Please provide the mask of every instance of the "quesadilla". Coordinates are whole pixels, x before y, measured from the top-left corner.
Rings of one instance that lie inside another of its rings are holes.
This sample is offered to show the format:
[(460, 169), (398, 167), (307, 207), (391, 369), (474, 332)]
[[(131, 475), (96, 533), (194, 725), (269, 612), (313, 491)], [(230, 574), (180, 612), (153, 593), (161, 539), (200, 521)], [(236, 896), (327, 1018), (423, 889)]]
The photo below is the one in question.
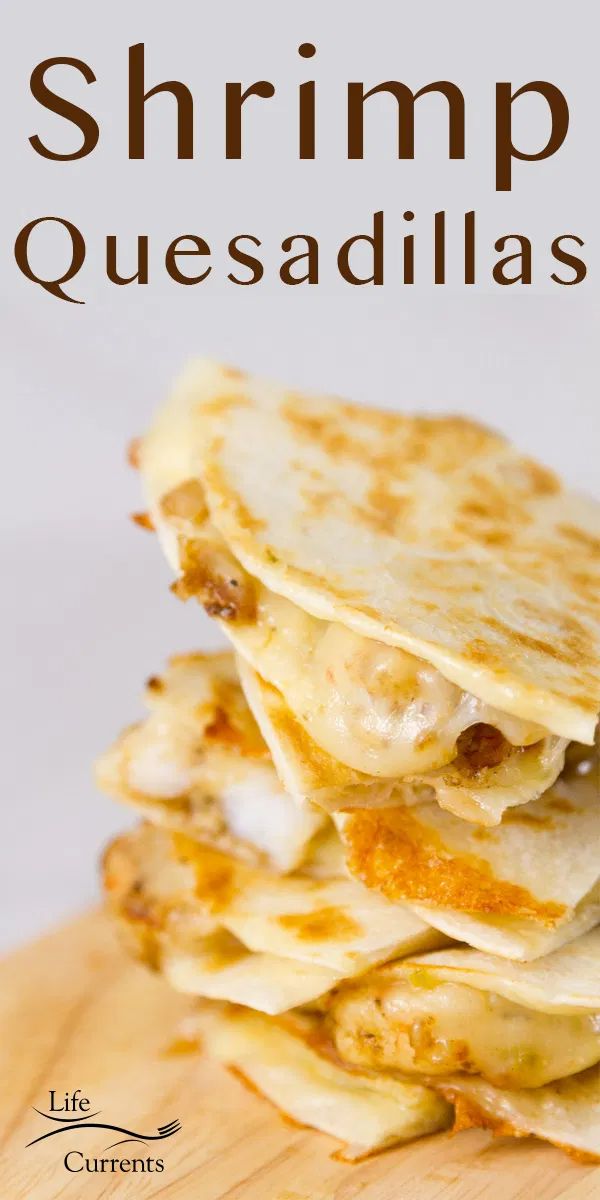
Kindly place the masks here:
[(181, 835), (173, 835), (146, 824), (134, 832), (117, 838), (105, 852), (103, 875), (105, 892), (134, 952), (145, 962), (159, 967), (180, 990), (237, 1002), (254, 994), (255, 1006), (268, 1012), (282, 1011), (317, 999), (343, 979), (354, 976), (391, 957), (443, 944), (446, 939), (408, 909), (393, 905), (350, 879), (316, 879), (300, 872), (285, 876), (250, 866)]
[(161, 676), (152, 676), (146, 685), (145, 702), (150, 714), (144, 721), (130, 727), (97, 763), (96, 774), (100, 788), (129, 804), (154, 823), (193, 835), (212, 846), (256, 862), (265, 861), (286, 872), (300, 865), (317, 833), (324, 828), (327, 818), (315, 809), (295, 803), (279, 783), (267, 749), (244, 698), (230, 653), (203, 654), (197, 653), (173, 657)]
[[(105, 855), (104, 876), (108, 898), (134, 952), (180, 991), (227, 1003), (201, 1007), (191, 1021), (203, 1034), (212, 1054), (234, 1068), (286, 1113), (349, 1144), (344, 1156), (351, 1159), (449, 1125), (451, 1109), (434, 1094), (457, 1103), (457, 1122), (501, 1127), (503, 1131), (529, 1131), (590, 1155), (597, 1153), (593, 1121), (586, 1118), (586, 1104), (598, 1104), (597, 1062), (600, 1057), (600, 941), (597, 930), (543, 961), (519, 966), (455, 945), (414, 956), (407, 947), (427, 943), (427, 933), (410, 932), (391, 962), (366, 969), (364, 956), (338, 970), (320, 964), (311, 944), (301, 960), (293, 938), (274, 953), (269, 949), (251, 950), (222, 923), (231, 911), (232, 882), (215, 852), (204, 868), (198, 895), (195, 847), (177, 845), (178, 838), (147, 826), (114, 842)], [(323, 910), (312, 909), (311, 938), (323, 928)], [(293, 876), (282, 877), (288, 899)], [(268, 917), (279, 907), (270, 903)]]
[(297, 395), (207, 362), (191, 366), (141, 445), (140, 463), (153, 521), (178, 577), (177, 593), (197, 596), (259, 676), (278, 691), (298, 724), (323, 753), (321, 789), (330, 794), (338, 785), (327, 777), (327, 759), (371, 782), (372, 799), (404, 780), (431, 788), (439, 802), (470, 821), (497, 824), (507, 804), (526, 803), (544, 791), (560, 773), (568, 740), (592, 744), (600, 701), (599, 506), (565, 490), (550, 472), (517, 453), (503, 438), (463, 419), (414, 417), (365, 409), (336, 400)]
[(454, 1107), (454, 1132), (473, 1127), (489, 1128), (499, 1135), (519, 1137), (534, 1135), (563, 1149), (582, 1162), (600, 1161), (600, 1068), (596, 1066), (543, 1087), (523, 1089), (499, 1088), (478, 1075), (428, 1076), (420, 1083), (414, 1078), (346, 1066), (339, 1058), (333, 1057), (320, 1036), (318, 1018), (295, 1014), (281, 1022), (227, 1005), (201, 1009), (189, 1022), (189, 1031), (203, 1034), (213, 1054), (292, 1118), (344, 1141), (347, 1145), (335, 1156), (352, 1162), (404, 1140), (449, 1127), (452, 1110), (436, 1108), (431, 1099), (436, 1093)]
[(192, 365), (136, 451), (154, 527), (176, 574), (175, 594), (198, 599), (230, 639), (230, 653), (179, 656), (146, 684), (147, 717), (124, 732), (98, 765), (99, 784), (146, 819), (140, 827), (114, 840), (103, 859), (106, 900), (131, 952), (194, 1001), (192, 1024), (215, 1056), (297, 1121), (337, 1137), (350, 1160), (447, 1127), (477, 1125), (520, 1136), (531, 1132), (581, 1156), (600, 1157), (600, 783), (595, 732), (600, 701), (600, 507), (564, 489), (554, 474), (514, 450), (502, 437), (462, 418), (411, 417), (293, 393), (209, 362)]
[(284, 790), (285, 772), (276, 772), (263, 739), (240, 689), (231, 653), (178, 655), (160, 676), (151, 677), (145, 692), (150, 716), (127, 730), (100, 760), (96, 772), (101, 787), (129, 804), (155, 824), (200, 840), (206, 860), (210, 847), (255, 867), (268, 867), (280, 873), (299, 869), (324, 878), (351, 876), (445, 934), (497, 955), (520, 959), (539, 957), (593, 926), (600, 918), (600, 808), (597, 785), (597, 755), (593, 748), (571, 760), (556, 784), (539, 799), (507, 812), (501, 825), (483, 829), (442, 810), (431, 798), (389, 808), (374, 806), (333, 812), (333, 820), (305, 799), (294, 798)]

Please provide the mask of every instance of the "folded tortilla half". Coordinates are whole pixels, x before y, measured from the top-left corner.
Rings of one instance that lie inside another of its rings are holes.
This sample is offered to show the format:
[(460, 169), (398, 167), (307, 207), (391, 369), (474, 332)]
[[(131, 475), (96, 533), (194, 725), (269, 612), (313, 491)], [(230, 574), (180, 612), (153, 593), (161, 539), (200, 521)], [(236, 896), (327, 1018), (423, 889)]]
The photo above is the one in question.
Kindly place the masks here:
[(393, 905), (349, 879), (318, 879), (299, 873), (283, 876), (252, 868), (229, 856), (147, 824), (114, 840), (105, 853), (103, 867), (104, 891), (134, 953), (149, 965), (160, 968), (178, 990), (248, 1004), (267, 1012), (277, 1012), (315, 1001), (336, 984), (390, 958), (443, 944), (447, 940), (409, 910)]
[(241, 1008), (216, 1006), (202, 1008), (190, 1023), (190, 1029), (204, 1037), (212, 1055), (234, 1070), (254, 1091), (258, 1091), (295, 1122), (329, 1134), (345, 1144), (336, 1156), (346, 1161), (356, 1161), (376, 1152), (448, 1127), (451, 1122), (452, 1110), (442, 1097), (421, 1083), (352, 1070), (321, 1055), (310, 1044), (313, 1026), (309, 1018), (297, 1016), (283, 1023)]
[[(141, 446), (140, 461), (152, 517), (179, 578), (177, 592), (198, 597), (219, 621), (252, 667), (280, 692), (292, 715), (326, 755), (385, 790), (404, 777), (423, 779), (454, 812), (485, 823), (498, 822), (505, 804), (531, 800), (558, 776), (567, 739), (592, 743), (600, 700), (600, 616), (598, 606), (598, 506), (565, 491), (553, 474), (522, 456), (499, 436), (458, 418), (420, 418), (362, 408), (325, 398), (301, 397), (207, 362), (191, 366)], [(477, 771), (495, 770), (497, 787), (475, 800), (461, 794)]]
[[(500, 756), (495, 756), (495, 740), (487, 724), (472, 725), (459, 740), (462, 747), (460, 754), (446, 766), (425, 773), (409, 774), (397, 780), (374, 779), (339, 762), (319, 746), (292, 712), (280, 692), (260, 676), (241, 654), (237, 654), (237, 669), (248, 703), (271, 753), (279, 776), (287, 791), (301, 802), (308, 800), (330, 812), (356, 807), (381, 807), (396, 804), (411, 804), (432, 798), (443, 808), (466, 821), (482, 825), (498, 825), (507, 810), (538, 798), (554, 783), (565, 764), (565, 754), (572, 753), (563, 739), (547, 737), (526, 746), (505, 747)], [(576, 748), (579, 755), (593, 755), (593, 749), (581, 746)]]

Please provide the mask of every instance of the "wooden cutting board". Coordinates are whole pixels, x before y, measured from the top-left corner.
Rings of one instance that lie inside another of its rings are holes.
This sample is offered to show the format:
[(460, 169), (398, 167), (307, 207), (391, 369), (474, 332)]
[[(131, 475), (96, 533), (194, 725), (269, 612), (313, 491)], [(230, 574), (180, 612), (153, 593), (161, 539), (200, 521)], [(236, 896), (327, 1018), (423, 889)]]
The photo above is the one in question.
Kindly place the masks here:
[[(177, 1034), (191, 1004), (123, 955), (105, 918), (94, 912), (20, 950), (0, 964), (0, 1059), (2, 1148), (0, 1194), (4, 1200), (95, 1200), (166, 1197), (170, 1200), (476, 1200), (591, 1200), (600, 1198), (600, 1169), (577, 1165), (559, 1151), (529, 1139), (516, 1142), (473, 1131), (455, 1137), (440, 1134), (351, 1167), (330, 1158), (336, 1145), (330, 1138), (285, 1125), (272, 1107)], [(101, 1110), (96, 1120), (147, 1135), (177, 1119), (182, 1123), (179, 1133), (144, 1145), (129, 1143), (107, 1151), (107, 1146), (125, 1135), (92, 1127), (72, 1131), (40, 1114), (49, 1110), (51, 1089), (55, 1092), (54, 1107), (76, 1089), (91, 1101), (90, 1113)], [(66, 1170), (65, 1155), (72, 1167), (115, 1156), (162, 1158), (163, 1172)], [(61, 1132), (28, 1147), (27, 1143), (53, 1128)]]

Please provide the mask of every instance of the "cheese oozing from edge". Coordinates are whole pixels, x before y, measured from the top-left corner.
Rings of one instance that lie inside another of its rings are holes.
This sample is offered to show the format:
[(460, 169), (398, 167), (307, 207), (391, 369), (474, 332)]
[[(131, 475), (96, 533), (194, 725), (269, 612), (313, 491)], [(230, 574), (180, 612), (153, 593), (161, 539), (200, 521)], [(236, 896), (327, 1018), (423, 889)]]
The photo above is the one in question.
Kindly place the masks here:
[[(499, 763), (514, 747), (528, 747), (549, 737), (543, 726), (505, 713), (450, 682), (431, 664), (403, 650), (361, 635), (338, 623), (318, 619), (247, 574), (209, 521), (205, 521), (192, 539), (181, 536), (177, 556), (184, 572), (175, 588), (183, 598), (196, 594), (211, 615), (221, 618), (223, 631), (259, 674), (281, 692), (293, 713), (318, 745), (337, 760), (362, 773), (387, 778), (430, 772), (446, 765), (456, 757), (459, 737), (473, 726), (487, 725), (497, 736), (487, 735), (483, 760), (478, 747), (475, 769)], [(178, 488), (164, 500), (172, 520)]]
[[(544, 727), (503, 713), (447, 680), (434, 666), (400, 649), (366, 638), (337, 623), (319, 620), (260, 585), (255, 620), (251, 623), (228, 621), (222, 626), (238, 650), (264, 678), (281, 692), (290, 708), (314, 741), (335, 759), (367, 775), (389, 778), (427, 774), (452, 762), (460, 751), (460, 736), (477, 725), (487, 727), (474, 748), (470, 739), (465, 756), (473, 750), (473, 773), (512, 757), (518, 770), (518, 752), (549, 737)], [(551, 742), (566, 746), (562, 739), (554, 738)]]
[(433, 971), (416, 967), (408, 978), (377, 977), (377, 973), (360, 983), (342, 987), (334, 998), (328, 1019), (337, 1050), (344, 1061), (363, 1068), (429, 1075), (445, 1075), (457, 1072), (481, 1075), (498, 1086), (534, 1088), (578, 1072), (600, 1061), (600, 1014), (565, 1015), (531, 1010), (493, 992), (477, 990), (466, 985), (437, 980)]

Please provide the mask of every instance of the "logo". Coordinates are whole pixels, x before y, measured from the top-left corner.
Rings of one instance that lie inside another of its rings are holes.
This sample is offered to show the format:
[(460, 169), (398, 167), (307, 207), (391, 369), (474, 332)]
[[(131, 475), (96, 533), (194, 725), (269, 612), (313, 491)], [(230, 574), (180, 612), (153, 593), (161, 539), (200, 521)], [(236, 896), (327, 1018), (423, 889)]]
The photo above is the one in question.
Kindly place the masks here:
[(137, 1172), (142, 1173), (163, 1172), (165, 1160), (150, 1153), (124, 1157), (119, 1153), (107, 1156), (109, 1151), (114, 1151), (127, 1144), (147, 1147), (151, 1143), (162, 1142), (179, 1132), (181, 1128), (179, 1120), (175, 1119), (149, 1133), (143, 1133), (129, 1127), (103, 1120), (96, 1120), (102, 1115), (101, 1110), (91, 1111), (91, 1101), (77, 1089), (72, 1092), (65, 1092), (62, 1098), (57, 1097), (56, 1089), (49, 1090), (48, 1112), (33, 1106), (33, 1111), (53, 1125), (26, 1144), (28, 1148), (58, 1136), (69, 1135), (86, 1130), (103, 1130), (118, 1137), (104, 1147), (100, 1156), (90, 1157), (81, 1150), (70, 1147), (64, 1154), (63, 1163), (66, 1170), (72, 1173), (121, 1173)]

